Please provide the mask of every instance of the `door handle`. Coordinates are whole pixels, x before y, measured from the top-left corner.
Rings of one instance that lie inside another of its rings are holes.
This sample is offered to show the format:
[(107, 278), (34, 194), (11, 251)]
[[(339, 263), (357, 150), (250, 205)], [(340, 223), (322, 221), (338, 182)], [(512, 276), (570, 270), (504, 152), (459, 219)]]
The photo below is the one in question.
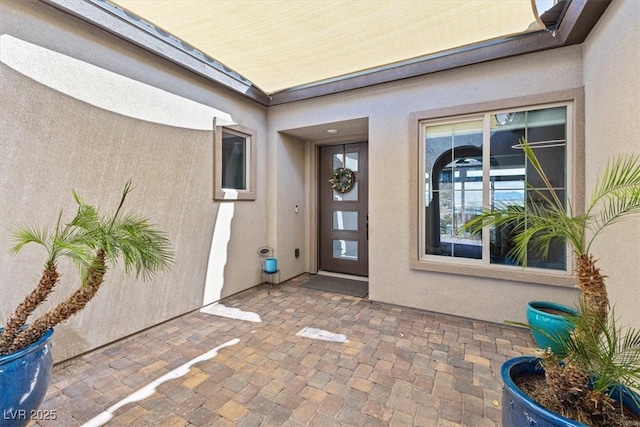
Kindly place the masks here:
[(366, 237), (367, 241), (369, 237), (369, 226), (368, 219), (369, 221), (369, 216), (367, 213), (366, 218)]

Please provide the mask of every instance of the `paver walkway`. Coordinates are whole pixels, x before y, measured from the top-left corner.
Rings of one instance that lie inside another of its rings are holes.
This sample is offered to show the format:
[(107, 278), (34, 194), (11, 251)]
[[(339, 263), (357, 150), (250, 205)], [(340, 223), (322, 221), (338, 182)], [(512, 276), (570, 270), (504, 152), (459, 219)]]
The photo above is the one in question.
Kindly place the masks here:
[[(222, 317), (198, 311), (188, 314), (76, 359), (64, 366), (56, 366), (43, 410), (55, 410), (56, 420), (31, 422), (35, 426), (80, 426), (100, 415), (111, 426), (405, 426), (500, 426), (501, 396), (500, 365), (509, 357), (532, 353), (532, 343), (528, 331), (512, 327), (370, 302), (365, 299), (307, 289), (297, 286), (309, 277), (304, 275), (287, 282), (269, 295), (266, 290), (251, 289), (224, 300), (216, 307), (231, 314), (251, 315), (259, 322)], [(316, 338), (296, 335), (303, 330)]]

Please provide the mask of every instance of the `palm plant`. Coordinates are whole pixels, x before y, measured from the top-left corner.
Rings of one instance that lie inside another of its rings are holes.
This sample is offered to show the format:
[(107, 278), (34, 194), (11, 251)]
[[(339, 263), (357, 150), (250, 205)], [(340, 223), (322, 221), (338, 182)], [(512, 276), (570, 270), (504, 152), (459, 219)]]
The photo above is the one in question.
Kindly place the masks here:
[(575, 214), (570, 203), (566, 209), (545, 173), (533, 150), (526, 140), (522, 139), (520, 145), (530, 163), (542, 179), (548, 191), (548, 195), (536, 189), (532, 189), (544, 203), (515, 206), (511, 204), (497, 204), (495, 208), (485, 211), (464, 225), (466, 231), (477, 233), (487, 226), (513, 226), (513, 248), (509, 254), (526, 266), (528, 252), (532, 249), (536, 251), (540, 259), (545, 259), (552, 244), (561, 241), (567, 241), (576, 256), (577, 286), (580, 290), (586, 306), (602, 321), (606, 320), (609, 304), (604, 278), (596, 265), (596, 261), (590, 251), (594, 242), (604, 229), (632, 215), (640, 213), (640, 156), (636, 154), (620, 156), (607, 164), (602, 178), (597, 180), (593, 194), (584, 214)]
[(16, 243), (10, 250), (13, 255), (17, 254), (27, 243), (37, 243), (45, 248), (48, 255), (41, 278), (34, 289), (19, 305), (8, 319), (0, 337), (0, 354), (8, 353), (13, 341), (27, 319), (40, 304), (45, 301), (59, 281), (59, 274), (57, 268), (57, 261), (62, 256), (67, 256), (71, 258), (83, 259), (86, 255), (86, 247), (78, 239), (78, 233), (68, 225), (63, 229), (60, 225), (61, 215), (60, 213), (55, 229), (51, 232), (42, 229), (25, 226), (17, 227), (14, 232)]
[[(565, 338), (556, 337), (563, 349), (562, 354), (555, 354), (548, 349), (540, 351), (547, 383), (552, 391), (548, 403), (551, 408), (562, 415), (589, 425), (615, 425), (614, 416), (615, 409), (610, 395), (617, 389), (622, 399), (624, 391), (620, 388), (621, 384), (635, 390), (640, 389), (640, 330), (629, 327), (619, 327), (613, 309), (605, 321), (601, 320), (598, 314), (581, 304), (579, 314), (570, 316), (570, 320), (581, 333), (574, 333)], [(635, 400), (636, 405), (640, 404), (636, 394), (628, 394), (629, 400)]]
[[(122, 208), (128, 194), (132, 191), (131, 181), (125, 185), (118, 209), (112, 214), (100, 214), (96, 208), (85, 203), (74, 190), (73, 195), (79, 207), (75, 216), (65, 227), (61, 227), (61, 213), (56, 228), (51, 232), (25, 226), (19, 227), (14, 231), (15, 244), (10, 251), (15, 254), (28, 243), (37, 243), (47, 250), (48, 256), (42, 276), (35, 288), (19, 305), (9, 318), (0, 338), (0, 354), (8, 354), (19, 350), (38, 340), (49, 329), (66, 320), (84, 308), (97, 293), (104, 280), (108, 264), (115, 264), (122, 258), (126, 273), (135, 271), (136, 275), (148, 279), (158, 271), (170, 268), (174, 260), (173, 251), (165, 234), (141, 216), (123, 212)], [(26, 320), (40, 304), (44, 302), (59, 281), (57, 262), (62, 257), (70, 258), (79, 268), (81, 285), (63, 301), (25, 327)]]
[(597, 180), (593, 194), (583, 214), (574, 214), (571, 204), (565, 208), (529, 144), (522, 138), (520, 145), (527, 159), (543, 180), (548, 194), (532, 189), (544, 203), (522, 206), (498, 205), (493, 209), (485, 211), (464, 225), (465, 230), (477, 233), (487, 226), (513, 226), (513, 248), (509, 254), (526, 266), (528, 251), (535, 250), (540, 259), (545, 259), (552, 244), (559, 242), (568, 242), (576, 257), (577, 286), (581, 291), (579, 314), (570, 318), (574, 325), (572, 334), (561, 342), (562, 354), (554, 354), (547, 349), (541, 355), (547, 382), (562, 413), (574, 419), (587, 421), (592, 425), (608, 425), (608, 410), (612, 405), (609, 396), (613, 383), (637, 388), (640, 384), (640, 333), (632, 329), (623, 334), (609, 311), (609, 302), (604, 279), (591, 252), (594, 241), (606, 228), (640, 212), (640, 158), (637, 154), (623, 155), (607, 163), (602, 177)]

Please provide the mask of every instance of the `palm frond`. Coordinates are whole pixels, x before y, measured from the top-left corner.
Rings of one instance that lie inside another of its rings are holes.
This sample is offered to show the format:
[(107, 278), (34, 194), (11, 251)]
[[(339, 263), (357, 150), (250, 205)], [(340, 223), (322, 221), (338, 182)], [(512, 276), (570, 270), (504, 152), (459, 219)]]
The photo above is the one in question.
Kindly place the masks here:
[(137, 277), (142, 276), (145, 280), (153, 277), (157, 271), (169, 269), (174, 261), (174, 255), (168, 237), (147, 219), (141, 216), (123, 212), (123, 206), (127, 196), (132, 190), (131, 181), (128, 181), (125, 186), (118, 207), (114, 213), (101, 214), (93, 207), (84, 203), (77, 193), (73, 194), (79, 205), (77, 215), (73, 222), (74, 227), (82, 229), (82, 237), (86, 240), (86, 244), (95, 250), (99, 249), (104, 251), (109, 262), (116, 264), (122, 259), (125, 271), (128, 274), (135, 271)]
[(578, 315), (571, 318), (575, 325), (575, 331), (580, 331), (571, 335), (565, 344), (566, 354), (562, 356), (565, 361), (576, 365), (592, 375), (592, 388), (605, 394), (618, 384), (627, 387), (636, 388), (640, 386), (640, 331), (630, 327), (619, 327), (613, 308), (607, 319), (603, 320), (588, 307), (582, 304)]
[(50, 234), (48, 230), (36, 226), (21, 225), (14, 227), (12, 235), (14, 243), (8, 251), (12, 254), (16, 254), (26, 245), (30, 243), (36, 243), (44, 247), (47, 251), (50, 259), (52, 254), (50, 244)]
[(514, 246), (510, 254), (526, 266), (527, 251), (534, 250), (539, 259), (546, 259), (553, 243), (567, 240), (575, 254), (588, 253), (595, 238), (606, 228), (621, 221), (630, 215), (640, 214), (640, 155), (623, 155), (608, 162), (602, 177), (597, 180), (595, 189), (590, 203), (584, 215), (573, 215), (570, 206), (566, 209), (545, 173), (533, 150), (526, 140), (521, 139), (520, 144), (529, 162), (541, 177), (546, 187), (545, 191), (534, 188), (527, 182), (527, 188), (535, 196), (536, 202), (528, 202), (525, 207), (520, 207), (498, 204), (465, 224), (462, 229), (474, 233), (480, 233), (483, 227), (492, 226), (515, 225), (514, 236)]
[(66, 242), (66, 241), (58, 244), (57, 248), (60, 256), (63, 256), (74, 264), (79, 272), (81, 277), (84, 277), (93, 257), (93, 251), (88, 247), (80, 242)]
[(478, 234), (486, 226), (500, 227), (507, 225), (512, 226), (513, 246), (509, 254), (525, 266), (528, 252), (533, 249), (540, 259), (546, 259), (551, 246), (555, 243), (568, 240), (575, 246), (581, 248), (583, 238), (582, 234), (584, 217), (571, 218), (564, 209), (553, 204), (541, 203), (529, 203), (525, 206), (511, 205), (502, 202), (496, 204), (492, 210), (486, 210), (463, 226), (463, 230)]
[(640, 187), (640, 155), (636, 154), (624, 154), (614, 159), (608, 161), (602, 176), (597, 179), (596, 183), (589, 206), (588, 212), (600, 203), (602, 199), (610, 197), (615, 194), (620, 190), (630, 190), (637, 192)]
[(79, 204), (77, 212), (70, 224), (73, 227), (83, 230), (85, 239), (98, 234), (100, 234), (97, 229), (100, 225), (100, 218), (96, 208), (90, 205), (83, 204)]
[(116, 238), (109, 246), (113, 253), (108, 256), (116, 255), (123, 259), (125, 272), (135, 271), (137, 277), (142, 276), (145, 280), (153, 277), (157, 271), (170, 269), (174, 261), (174, 255), (167, 235), (141, 215), (125, 214), (120, 218), (116, 218), (111, 224), (111, 234)]
[(526, 212), (523, 206), (510, 204), (507, 202), (497, 202), (493, 209), (485, 209), (478, 215), (464, 224), (462, 227), (463, 230), (472, 234), (479, 234), (485, 226), (500, 226), (510, 224), (519, 224), (526, 220)]
[(13, 227), (13, 236), (14, 244), (10, 249), (10, 253), (15, 254), (19, 252), (26, 244), (32, 243), (36, 243), (44, 247), (48, 253), (48, 257), (47, 261), (55, 262), (61, 256), (77, 260), (79, 264), (86, 263), (91, 257), (89, 249), (87, 246), (87, 237), (85, 231), (68, 223), (64, 228), (61, 226), (62, 210), (59, 214), (56, 226), (52, 231), (36, 226), (21, 225)]
[(540, 176), (544, 183), (546, 188), (548, 189), (553, 200), (553, 204), (549, 201), (549, 206), (554, 206), (558, 208), (563, 208), (563, 204), (555, 191), (553, 186), (551, 182), (544, 171), (540, 162), (535, 154), (533, 149), (524, 137), (522, 137), (519, 142), (519, 146), (524, 152), (526, 157), (529, 162)]
[(588, 218), (587, 227), (590, 231), (590, 237), (586, 246), (588, 251), (596, 237), (606, 228), (621, 221), (629, 216), (640, 213), (640, 155), (627, 153), (607, 162), (603, 175), (597, 179), (594, 191), (586, 211)]
[(526, 219), (526, 226), (514, 236), (514, 242), (521, 256), (525, 256), (528, 250), (532, 250), (536, 252), (537, 257), (542, 260), (547, 258), (550, 248), (555, 244), (560, 244), (566, 241), (570, 242), (575, 251), (579, 252), (582, 247), (583, 233), (582, 235), (584, 217), (579, 217), (573, 218), (567, 215), (565, 211), (554, 207), (549, 208), (532, 205), (528, 205), (529, 210)]
[(571, 243), (573, 249), (579, 253), (582, 249), (582, 244), (584, 237), (584, 217), (572, 218), (557, 194), (551, 182), (545, 173), (533, 150), (524, 137), (520, 142), (520, 147), (523, 151), (528, 161), (540, 176), (546, 187), (544, 191), (531, 185), (527, 181), (525, 184), (532, 197), (525, 206), (510, 205), (503, 203), (496, 203), (493, 208), (486, 210), (463, 226), (464, 230), (479, 234), (483, 227), (490, 226), (499, 227), (507, 225), (512, 226), (513, 246), (508, 255), (519, 261), (522, 265), (526, 266), (529, 251), (533, 250), (540, 259), (546, 259), (553, 244), (567, 240)]
[(640, 213), (640, 184), (633, 187), (627, 187), (623, 189), (618, 189), (599, 199), (601, 207), (598, 213), (593, 213), (589, 226), (591, 236), (587, 245), (588, 249), (595, 239), (604, 229), (625, 219), (626, 217)]
[(132, 185), (132, 181), (130, 179), (125, 185), (119, 205), (114, 215), (113, 216), (112, 221), (109, 227), (110, 228), (111, 228), (118, 217), (124, 204), (126, 198), (128, 194), (132, 191), (133, 191)]
[(124, 261), (125, 272), (135, 271), (137, 276), (141, 276), (146, 279), (151, 278), (157, 271), (170, 269), (174, 261), (174, 254), (167, 235), (141, 215), (123, 214), (122, 209), (127, 195), (132, 189), (130, 180), (125, 186), (119, 204), (114, 214), (103, 214), (95, 207), (84, 202), (77, 192), (73, 190), (73, 196), (78, 206), (76, 213), (72, 220), (62, 227), (62, 211), (58, 217), (55, 229), (51, 232), (37, 227), (21, 226), (14, 228), (14, 244), (10, 252), (17, 253), (28, 243), (37, 243), (45, 247), (49, 255), (48, 264), (52, 264), (60, 255), (70, 259), (80, 271), (81, 285), (69, 298), (41, 316), (28, 329), (28, 334), (20, 340), (19, 348), (10, 348), (11, 352), (22, 348), (38, 339), (44, 331), (67, 319), (85, 306), (95, 295), (104, 279), (104, 275), (107, 270), (107, 260), (116, 264), (121, 257)]

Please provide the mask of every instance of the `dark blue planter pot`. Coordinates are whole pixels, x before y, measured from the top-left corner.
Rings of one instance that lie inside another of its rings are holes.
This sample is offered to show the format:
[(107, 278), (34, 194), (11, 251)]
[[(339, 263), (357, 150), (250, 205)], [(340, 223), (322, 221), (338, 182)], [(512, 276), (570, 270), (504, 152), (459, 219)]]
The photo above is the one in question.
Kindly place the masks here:
[[(546, 427), (589, 427), (584, 424), (567, 418), (545, 408), (533, 400), (516, 386), (513, 379), (524, 374), (544, 375), (544, 370), (539, 366), (540, 359), (533, 357), (518, 357), (509, 360), (502, 365), (501, 374), (504, 385), (502, 399), (502, 427), (521, 427), (525, 426)], [(640, 395), (622, 387), (616, 387), (611, 394), (612, 399), (619, 400), (621, 396), (623, 405), (636, 415), (640, 417)]]
[(543, 349), (550, 348), (555, 354), (561, 354), (563, 349), (560, 343), (566, 340), (574, 327), (573, 323), (569, 321), (567, 315), (576, 315), (579, 313), (574, 309), (557, 303), (542, 301), (533, 301), (528, 303), (526, 312), (527, 322), (531, 328), (531, 331), (534, 341), (538, 347)]
[(53, 362), (51, 350), (52, 345), (50, 341), (54, 330), (50, 329), (41, 339), (22, 350), (8, 355), (0, 356), (0, 425), (10, 427), (25, 426), (29, 421), (31, 416), (37, 416), (37, 410), (44, 399), (49, 385)]

